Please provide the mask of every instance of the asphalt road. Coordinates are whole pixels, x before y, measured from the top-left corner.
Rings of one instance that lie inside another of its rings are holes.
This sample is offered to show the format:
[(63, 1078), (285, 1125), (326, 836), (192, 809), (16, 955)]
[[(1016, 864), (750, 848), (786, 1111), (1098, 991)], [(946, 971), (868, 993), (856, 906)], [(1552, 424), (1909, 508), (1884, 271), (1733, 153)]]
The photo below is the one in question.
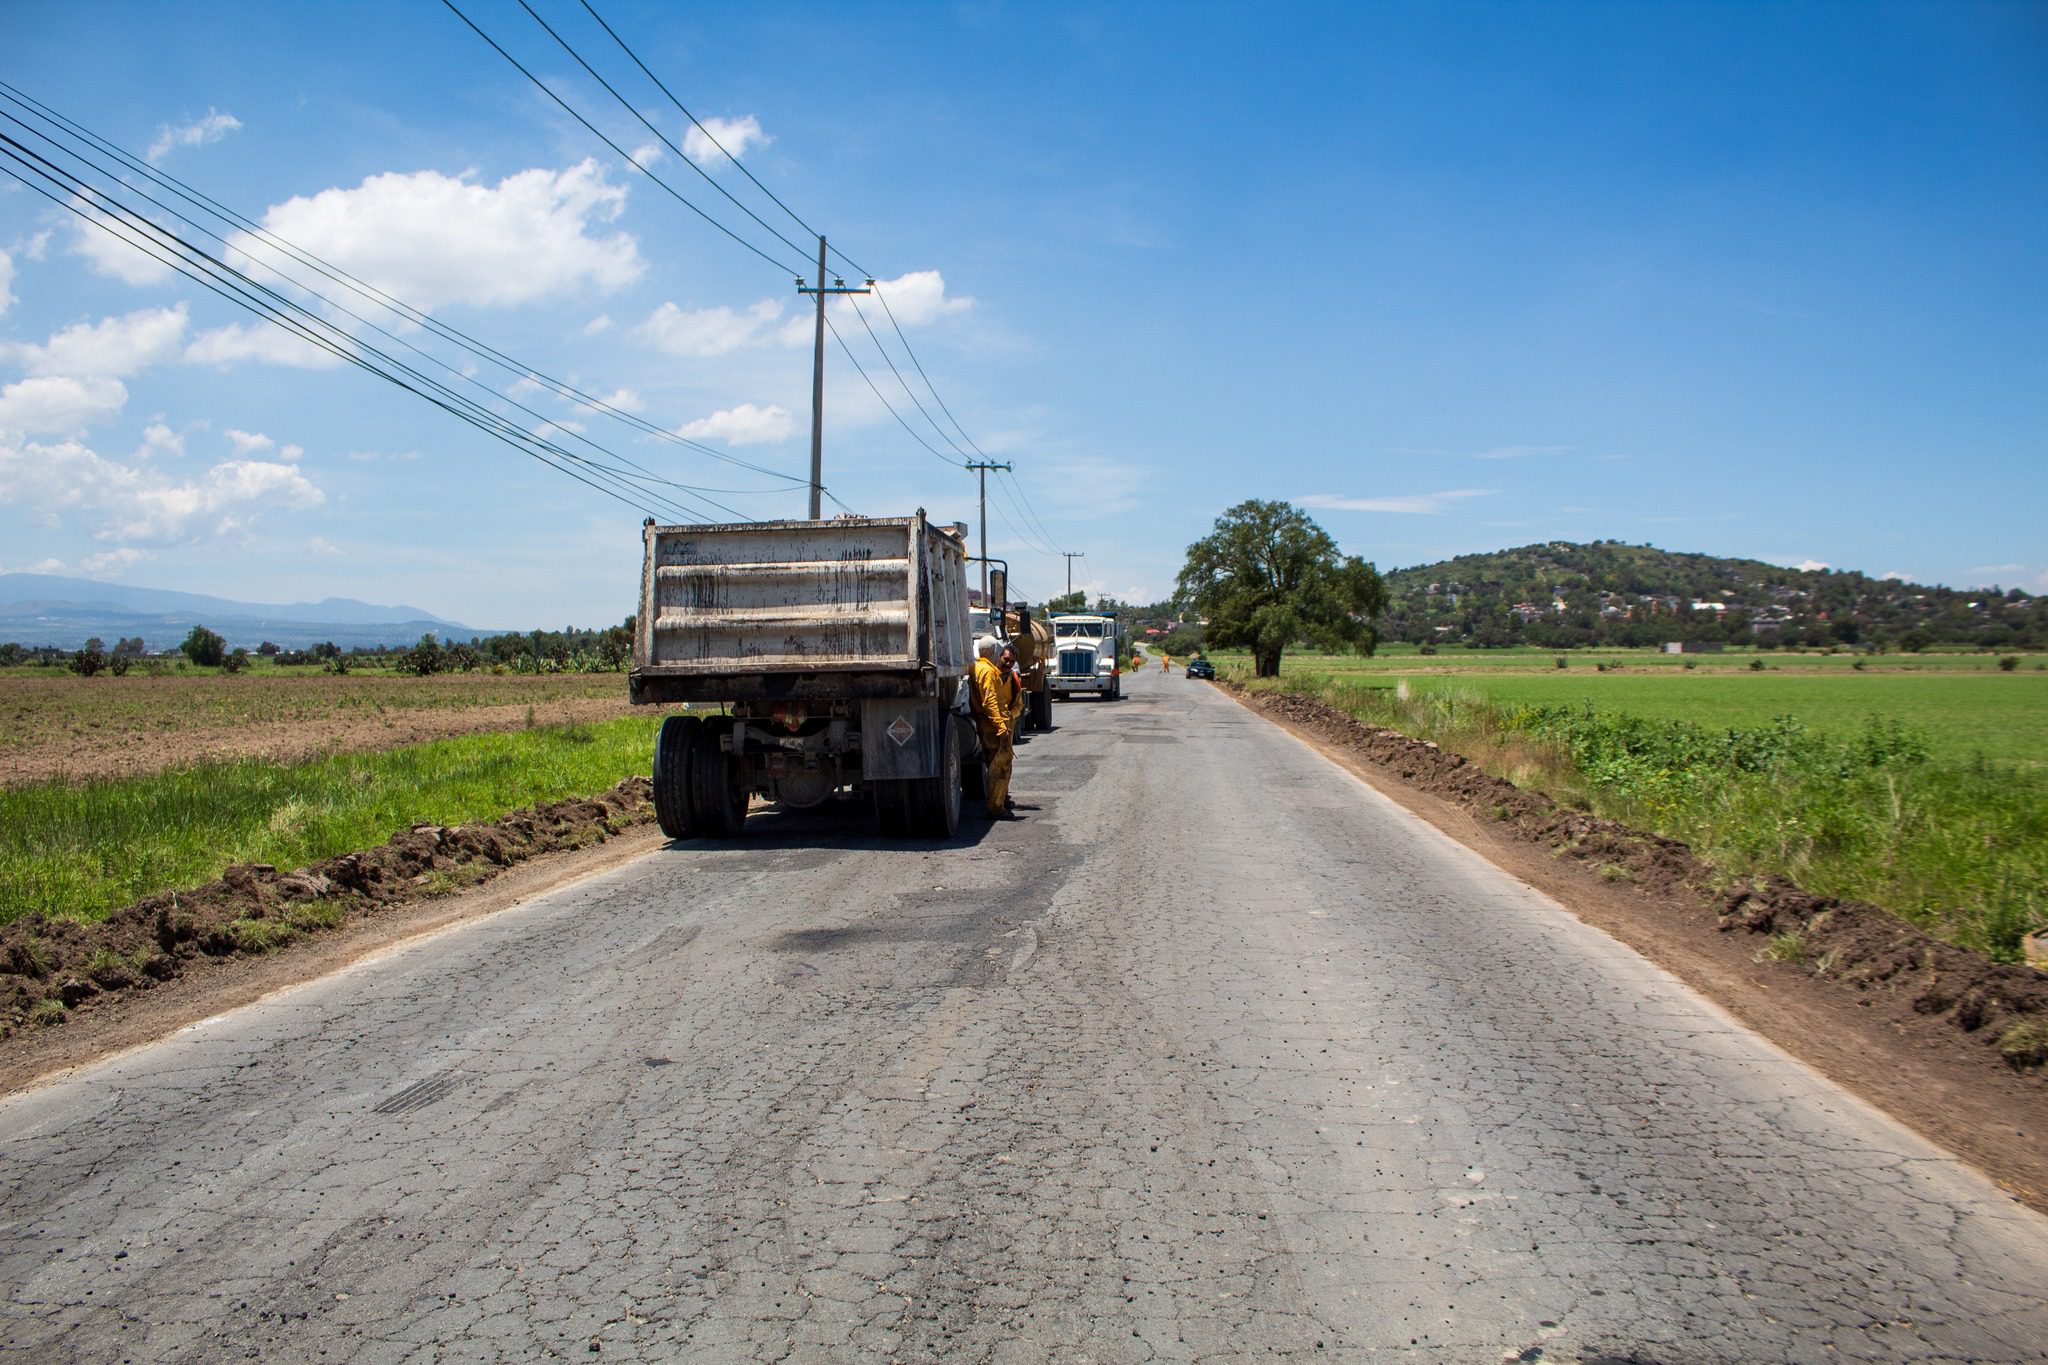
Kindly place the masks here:
[(13, 1355), (44, 1360), (1242, 1361), (1280, 1357), (1448, 1361), (2039, 1361), (2048, 1356), (2048, 1223), (1735, 1024), (1670, 978), (1399, 810), (1285, 734), (1178, 672), (1135, 677), (1122, 703), (1070, 702), (1018, 754), (1019, 823), (970, 822), (949, 846), (888, 846), (855, 814), (757, 815), (737, 846), (684, 844), (0, 1103), (0, 1337)]

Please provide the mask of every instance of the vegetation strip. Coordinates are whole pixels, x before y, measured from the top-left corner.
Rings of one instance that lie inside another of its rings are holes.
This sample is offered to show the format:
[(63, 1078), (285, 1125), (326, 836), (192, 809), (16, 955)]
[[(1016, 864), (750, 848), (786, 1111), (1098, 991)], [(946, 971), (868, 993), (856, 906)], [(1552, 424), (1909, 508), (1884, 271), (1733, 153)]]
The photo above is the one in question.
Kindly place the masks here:
[[(1522, 787), (1540, 789), (1566, 803), (1686, 842), (1723, 880), (1784, 874), (1815, 893), (1871, 901), (1947, 940), (2007, 962), (2021, 961), (2021, 940), (2048, 918), (2048, 771), (2033, 763), (1992, 762), (1952, 731), (1938, 737), (1915, 726), (1857, 711), (1846, 701), (1806, 709), (1825, 730), (1785, 714), (1723, 726), (1636, 712), (1639, 695), (1602, 691), (1602, 703), (1548, 704), (1526, 700), (1528, 678), (1487, 679), (1480, 687), (1448, 685), (1441, 679), (1394, 684), (1336, 668), (1326, 673), (1296, 667), (1283, 684), (1251, 680), (1249, 686), (1303, 691), (1366, 721), (1447, 744)], [(1729, 702), (1724, 693), (1699, 697), (1697, 715), (1710, 716)]]
[(339, 754), (293, 765), (247, 760), (168, 770), (142, 777), (71, 784), (49, 782), (0, 790), (0, 924), (27, 914), (92, 920), (153, 893), (199, 886), (235, 862), (294, 867), (377, 844), (395, 831), (419, 824), (455, 825), (490, 819), (521, 807), (599, 792), (644, 769), (655, 725), (650, 718), (630, 717), (596, 724), (468, 735), (374, 753)]
[(234, 863), (220, 878), (187, 891), (155, 894), (93, 922), (34, 915), (0, 927), (0, 1038), (63, 1021), (77, 1007), (93, 1008), (180, 976), (195, 959), (270, 952), (308, 934), (337, 928), (355, 916), (477, 885), (526, 858), (592, 845), (652, 819), (651, 783), (636, 775), (593, 797), (547, 802), (488, 823), (449, 827), (423, 824), (406, 829), (376, 848), (336, 856), (288, 873), (266, 864)]
[(1814, 979), (1857, 991), (1873, 1016), (1943, 1022), (1984, 1045), (1986, 1057), (2042, 1084), (2048, 1072), (2048, 976), (1938, 939), (1875, 906), (1811, 894), (1784, 877), (1761, 878), (1716, 891), (1716, 872), (1682, 843), (1563, 805), (1490, 774), (1461, 754), (1359, 718), (1321, 698), (1225, 681), (1256, 706), (1366, 759), (1410, 785), (1474, 812), (1609, 882), (1626, 884), (1665, 914), (1712, 913), (1720, 931), (1758, 936), (1757, 956), (1796, 966)]

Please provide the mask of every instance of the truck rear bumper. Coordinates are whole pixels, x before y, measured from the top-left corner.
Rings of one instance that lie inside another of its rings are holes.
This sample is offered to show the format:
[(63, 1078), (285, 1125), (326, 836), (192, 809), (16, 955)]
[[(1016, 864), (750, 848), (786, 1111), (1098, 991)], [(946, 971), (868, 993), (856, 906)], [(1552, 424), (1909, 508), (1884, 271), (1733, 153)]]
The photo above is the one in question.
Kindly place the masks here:
[(935, 671), (927, 670), (919, 674), (899, 671), (690, 675), (684, 674), (651, 674), (635, 671), (629, 674), (629, 701), (634, 704), (675, 705), (693, 702), (816, 701), (929, 698), (939, 696), (940, 688)]

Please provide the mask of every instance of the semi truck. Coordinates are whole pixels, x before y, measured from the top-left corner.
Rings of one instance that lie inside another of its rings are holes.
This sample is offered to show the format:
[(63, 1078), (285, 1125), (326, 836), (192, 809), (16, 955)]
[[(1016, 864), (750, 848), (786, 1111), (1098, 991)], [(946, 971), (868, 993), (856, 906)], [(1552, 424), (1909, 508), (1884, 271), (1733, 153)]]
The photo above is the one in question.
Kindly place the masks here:
[(1052, 696), (1065, 698), (1080, 693), (1092, 693), (1108, 701), (1121, 698), (1121, 678), (1118, 619), (1113, 612), (1060, 614), (1051, 618), (1056, 658), (1050, 681)]
[(660, 827), (669, 837), (729, 838), (739, 833), (755, 794), (799, 810), (840, 798), (865, 798), (890, 834), (943, 839), (957, 830), (964, 788), (977, 789), (983, 758), (965, 700), (972, 655), (963, 529), (932, 525), (921, 508), (913, 517), (691, 525), (643, 524), (643, 573), (628, 694), (634, 704), (692, 708), (663, 719), (653, 752), (653, 790)]

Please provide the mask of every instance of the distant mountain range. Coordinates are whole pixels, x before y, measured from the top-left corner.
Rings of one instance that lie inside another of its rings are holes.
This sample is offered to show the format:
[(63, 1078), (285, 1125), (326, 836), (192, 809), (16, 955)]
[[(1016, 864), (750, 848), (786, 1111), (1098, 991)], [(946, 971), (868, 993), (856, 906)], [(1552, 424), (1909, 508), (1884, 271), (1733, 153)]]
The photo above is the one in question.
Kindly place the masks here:
[(74, 649), (96, 635), (110, 648), (118, 639), (140, 637), (152, 653), (175, 648), (197, 624), (224, 635), (229, 645), (255, 649), (266, 640), (286, 649), (304, 649), (329, 640), (344, 649), (413, 644), (430, 631), (445, 640), (500, 633), (477, 630), (408, 605), (382, 606), (344, 598), (329, 598), (317, 603), (259, 604), (203, 595), (53, 575), (0, 573), (0, 642)]
[(1766, 645), (1923, 647), (1932, 644), (1993, 648), (2048, 646), (2048, 599), (2016, 590), (1960, 590), (1871, 577), (1858, 571), (1788, 568), (1759, 561), (1671, 551), (1612, 540), (1589, 543), (1545, 542), (1386, 573), (1388, 609), (1378, 622), (1384, 638), (1494, 645), (1653, 644), (1668, 640), (1709, 640)]

